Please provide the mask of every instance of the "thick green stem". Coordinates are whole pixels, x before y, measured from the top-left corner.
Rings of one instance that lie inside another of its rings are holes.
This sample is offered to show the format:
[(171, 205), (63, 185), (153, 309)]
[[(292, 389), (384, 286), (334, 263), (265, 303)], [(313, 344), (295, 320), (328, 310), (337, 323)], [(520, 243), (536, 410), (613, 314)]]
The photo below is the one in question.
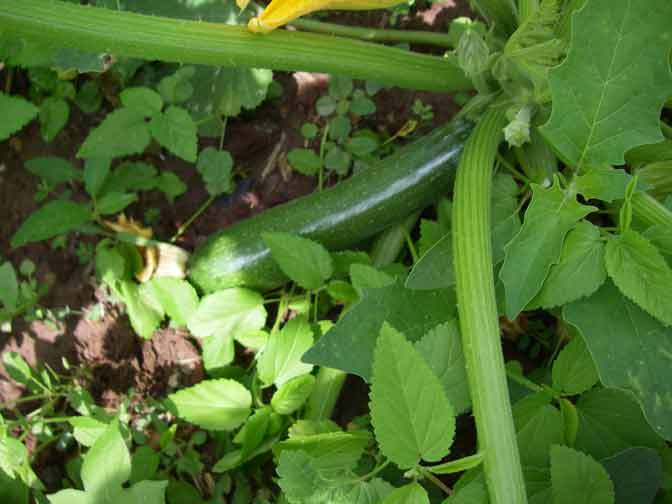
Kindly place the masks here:
[(346, 26), (333, 23), (322, 22), (309, 19), (298, 19), (291, 22), (292, 25), (302, 30), (370, 41), (381, 42), (403, 42), (430, 45), (447, 48), (453, 48), (453, 43), (446, 34), (438, 32), (386, 29), (379, 29), (360, 27)]
[(70, 47), (92, 52), (108, 52), (115, 55), (193, 64), (311, 71), (341, 74), (360, 79), (370, 79), (386, 84), (418, 89), (438, 91), (451, 91), (471, 89), (471, 83), (457, 67), (444, 59), (360, 41), (324, 35), (277, 30), (267, 35), (252, 34), (243, 27), (142, 15), (51, 0), (0, 0), (0, 26), (5, 33), (27, 37), (50, 46)]
[(458, 169), (454, 194), (453, 217), (453, 243), (459, 316), (463, 346), (478, 436), (479, 449), (484, 455), (484, 468), (491, 504), (523, 504), (527, 502), (508, 390), (500, 336), (494, 284), (490, 228), (491, 197), (493, 168), (505, 121), (504, 111), (492, 108), (483, 116), (466, 144)]
[(519, 20), (521, 24), (528, 19), (530, 15), (534, 13), (539, 7), (539, 0), (518, 0), (518, 14)]
[(634, 194), (631, 200), (633, 215), (646, 224), (650, 226), (657, 225), (663, 225), (672, 228), (672, 212), (652, 196), (644, 192), (639, 192)]

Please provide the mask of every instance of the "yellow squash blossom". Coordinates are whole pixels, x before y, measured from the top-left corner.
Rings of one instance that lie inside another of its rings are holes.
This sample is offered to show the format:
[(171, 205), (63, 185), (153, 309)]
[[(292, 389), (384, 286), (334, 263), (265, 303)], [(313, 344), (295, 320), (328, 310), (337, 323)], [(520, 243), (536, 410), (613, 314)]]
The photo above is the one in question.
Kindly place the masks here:
[[(260, 33), (267, 33), (300, 17), (316, 11), (325, 10), (363, 10), (387, 8), (403, 2), (405, 0), (272, 0), (270, 4), (265, 8), (261, 15), (250, 20), (248, 27), (249, 31)], [(236, 0), (239, 7), (244, 8), (250, 0)]]

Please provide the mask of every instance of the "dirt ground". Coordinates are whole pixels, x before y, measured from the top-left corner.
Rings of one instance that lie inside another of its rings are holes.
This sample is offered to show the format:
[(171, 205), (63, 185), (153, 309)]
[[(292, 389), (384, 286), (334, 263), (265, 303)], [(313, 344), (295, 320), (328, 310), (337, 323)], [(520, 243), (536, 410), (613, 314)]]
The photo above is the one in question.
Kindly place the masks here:
[[(88, 117), (72, 107), (68, 126), (49, 144), (44, 143), (35, 123), (10, 140), (0, 143), (0, 239), (0, 257), (11, 260), (16, 266), (26, 257), (37, 263), (37, 279), (52, 283), (52, 288), (40, 305), (52, 308), (69, 307), (77, 312), (85, 311), (101, 301), (105, 308), (101, 321), (91, 321), (80, 315), (71, 315), (58, 327), (42, 322), (16, 322), (11, 333), (0, 333), (0, 352), (17, 351), (31, 364), (43, 361), (59, 371), (64, 357), (71, 365), (87, 367), (93, 375), (88, 387), (102, 406), (114, 407), (131, 386), (140, 394), (158, 397), (173, 389), (198, 382), (204, 377), (197, 344), (184, 332), (166, 328), (156, 333), (150, 342), (136, 336), (118, 306), (111, 305), (96, 287), (92, 265), (81, 265), (75, 253), (75, 240), (70, 240), (64, 249), (53, 250), (47, 243), (32, 244), (12, 251), (8, 240), (21, 223), (39, 204), (34, 200), (38, 180), (23, 168), (24, 161), (41, 156), (60, 156), (82, 167), (75, 155), (87, 133), (103, 119), (104, 112)], [(217, 200), (194, 224), (182, 238), (180, 245), (190, 250), (212, 233), (248, 216), (312, 191), (315, 181), (295, 173), (286, 178), (277, 166), (264, 178), (262, 173), (274, 148), (284, 138), (282, 152), (304, 145), (298, 129), (304, 122), (316, 120), (314, 103), (326, 90), (329, 81), (324, 75), (299, 72), (275, 74), (284, 91), (280, 102), (270, 102), (241, 118), (230, 120), (224, 146), (233, 155), (237, 170), (245, 174), (233, 196)], [(208, 198), (199, 176), (192, 165), (154, 149), (142, 159), (164, 170), (173, 170), (186, 184), (189, 190), (171, 205), (160, 195), (148, 195), (132, 206), (129, 213), (141, 217), (145, 208), (160, 207), (160, 220), (154, 231), (157, 237), (164, 240)], [(448, 95), (392, 89), (380, 91), (375, 97), (377, 113), (361, 121), (360, 125), (395, 132), (411, 117), (411, 107), (416, 98), (433, 107), (435, 125), (444, 122), (455, 113), (456, 107)], [(468, 13), (465, 7), (448, 0), (421, 11), (402, 21), (401, 26), (417, 29), (445, 30), (449, 19)], [(339, 13), (330, 19), (342, 23), (384, 27), (386, 13)], [(21, 387), (10, 380), (0, 364), (0, 408), (9, 406), (22, 392)], [(15, 79), (14, 93), (21, 93), (21, 77)], [(200, 148), (215, 144), (202, 138)]]

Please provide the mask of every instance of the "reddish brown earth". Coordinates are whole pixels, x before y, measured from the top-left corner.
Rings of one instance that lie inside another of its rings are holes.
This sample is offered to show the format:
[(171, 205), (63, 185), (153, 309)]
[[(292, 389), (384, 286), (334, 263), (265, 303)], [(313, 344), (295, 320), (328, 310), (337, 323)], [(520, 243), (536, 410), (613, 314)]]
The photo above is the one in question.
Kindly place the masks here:
[[(18, 266), (22, 259), (29, 258), (37, 264), (37, 279), (52, 283), (51, 291), (41, 302), (42, 306), (53, 308), (68, 307), (81, 312), (101, 301), (106, 309), (101, 321), (90, 321), (79, 315), (71, 315), (57, 329), (48, 323), (16, 321), (11, 334), (0, 333), (0, 352), (17, 351), (31, 364), (46, 363), (60, 371), (63, 357), (71, 364), (89, 369), (93, 379), (88, 385), (95, 398), (104, 406), (114, 407), (131, 386), (140, 394), (160, 396), (173, 389), (198, 382), (203, 376), (198, 346), (186, 333), (166, 328), (156, 333), (151, 341), (143, 341), (135, 335), (120, 307), (112, 305), (96, 287), (92, 265), (81, 265), (75, 254), (76, 240), (70, 239), (65, 249), (54, 250), (46, 243), (32, 244), (12, 251), (8, 240), (24, 219), (40, 205), (33, 200), (38, 180), (23, 168), (24, 161), (41, 156), (61, 156), (81, 168), (75, 154), (87, 133), (103, 119), (104, 112), (91, 116), (82, 115), (73, 105), (69, 123), (53, 142), (45, 144), (41, 138), (38, 124), (33, 124), (9, 141), (0, 144), (0, 256)], [(305, 121), (319, 122), (313, 104), (326, 90), (328, 81), (325, 75), (299, 73), (275, 75), (285, 91), (280, 101), (267, 103), (245, 117), (229, 121), (224, 147), (230, 151), (236, 163), (236, 169), (246, 177), (232, 198), (221, 198), (198, 219), (181, 239), (181, 246), (191, 249), (213, 232), (265, 209), (313, 191), (314, 180), (289, 171), (284, 158), (288, 149), (305, 146), (298, 130)], [(131, 208), (131, 214), (141, 217), (145, 208), (160, 207), (161, 216), (155, 231), (159, 238), (167, 238), (208, 198), (203, 185), (193, 166), (171, 156), (163, 156), (155, 145), (142, 159), (164, 170), (173, 170), (190, 188), (171, 207), (162, 195), (147, 195)], [(417, 97), (434, 108), (434, 125), (444, 122), (455, 113), (456, 107), (448, 95), (392, 89), (381, 91), (374, 97), (378, 109), (374, 116), (361, 121), (360, 125), (395, 133), (411, 115), (412, 104)], [(469, 12), (448, 0), (402, 20), (401, 26), (417, 29), (445, 30), (449, 19)], [(387, 14), (375, 13), (340, 13), (330, 16), (331, 20), (354, 25), (385, 26)], [(9, 379), (0, 363), (0, 409), (10, 406), (23, 390)], [(279, 143), (280, 154), (268, 168), (269, 157)], [(19, 73), (12, 92), (21, 93), (22, 79)], [(215, 143), (202, 139), (201, 148)]]

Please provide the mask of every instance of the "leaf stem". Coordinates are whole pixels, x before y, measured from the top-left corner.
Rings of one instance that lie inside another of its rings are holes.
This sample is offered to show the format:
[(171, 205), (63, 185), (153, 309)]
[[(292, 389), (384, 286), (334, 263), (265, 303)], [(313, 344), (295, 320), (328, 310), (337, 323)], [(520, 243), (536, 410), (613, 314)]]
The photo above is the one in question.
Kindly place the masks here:
[(171, 243), (175, 243), (186, 231), (190, 226), (216, 199), (217, 195), (210, 195), (208, 199), (181, 225), (173, 236), (170, 241)]
[(491, 108), (482, 117), (466, 144), (458, 169), (454, 194), (453, 217), (453, 244), (459, 317), (468, 378), (480, 450), (484, 453), (484, 470), (491, 504), (525, 504), (527, 500), (512, 415), (502, 350), (495, 294), (490, 229), (490, 215), (493, 168), (505, 121), (505, 114), (501, 108)]
[(651, 195), (645, 192), (637, 192), (632, 197), (631, 202), (633, 215), (649, 226), (660, 224), (668, 227), (672, 229), (672, 212)]
[(453, 494), (453, 490), (443, 483), (440, 479), (430, 472), (426, 470), (422, 471), (424, 477), (425, 477), (449, 496)]
[(369, 41), (382, 42), (403, 42), (430, 45), (447, 48), (452, 48), (453, 44), (447, 35), (437, 32), (370, 28), (362, 27), (345, 26), (337, 24), (318, 21), (310, 19), (300, 18), (290, 23), (301, 30)]
[(144, 15), (134, 13), (46, 0), (0, 0), (0, 25), (9, 35), (26, 37), (51, 46), (62, 46), (94, 52), (105, 52), (120, 56), (184, 63), (234, 67), (263, 68), (292, 71), (299, 70), (340, 74), (359, 79), (371, 79), (385, 84), (432, 91), (453, 91), (471, 89), (471, 83), (457, 66), (442, 58), (340, 37), (282, 30), (263, 35), (248, 32), (245, 27)]

